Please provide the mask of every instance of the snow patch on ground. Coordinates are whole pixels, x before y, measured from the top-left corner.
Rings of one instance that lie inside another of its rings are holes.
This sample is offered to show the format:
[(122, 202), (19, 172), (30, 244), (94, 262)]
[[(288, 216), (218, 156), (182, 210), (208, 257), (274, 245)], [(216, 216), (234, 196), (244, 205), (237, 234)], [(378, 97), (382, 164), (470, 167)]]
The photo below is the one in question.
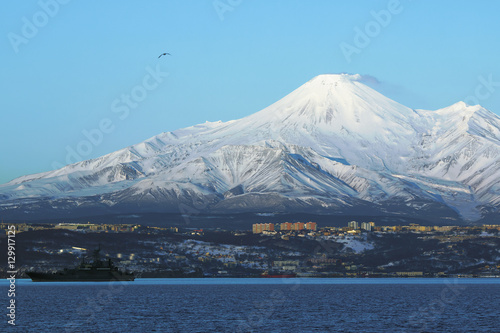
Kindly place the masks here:
[(369, 250), (374, 249), (374, 245), (372, 242), (368, 241), (366, 235), (357, 236), (353, 236), (349, 235), (350, 236), (330, 236), (326, 238), (342, 244), (346, 247), (350, 249), (356, 253), (360, 253)]
[(367, 250), (370, 250), (374, 248), (374, 245), (371, 243), (366, 241), (366, 240), (348, 237), (343, 239), (337, 240), (339, 243), (343, 243), (346, 247), (352, 249), (355, 253), (359, 253), (363, 252)]

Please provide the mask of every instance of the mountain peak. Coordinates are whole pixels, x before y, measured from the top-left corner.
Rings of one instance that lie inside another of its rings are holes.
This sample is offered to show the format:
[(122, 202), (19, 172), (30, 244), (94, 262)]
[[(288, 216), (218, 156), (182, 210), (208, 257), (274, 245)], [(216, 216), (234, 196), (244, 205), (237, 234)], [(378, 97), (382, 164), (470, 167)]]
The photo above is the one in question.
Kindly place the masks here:
[[(316, 76), (272, 105), (249, 117), (254, 118), (260, 123), (264, 121), (268, 122), (273, 119), (279, 121), (283, 125), (283, 121), (307, 121), (316, 126), (320, 123), (343, 125), (345, 128), (350, 127), (356, 132), (360, 129), (359, 125), (364, 123), (372, 129), (374, 124), (382, 123), (386, 120), (398, 123), (398, 127), (405, 123), (405, 119), (414, 116), (412, 110), (388, 98), (361, 82), (364, 76), (357, 74), (344, 74), (324, 74)], [(331, 131), (335, 129), (330, 127)]]
[(308, 82), (312, 83), (331, 84), (333, 84), (344, 83), (356, 81), (360, 81), (363, 77), (359, 74), (353, 74), (341, 73), (339, 74), (321, 74), (315, 77)]
[(462, 109), (471, 110), (476, 110), (482, 107), (478, 104), (479, 105), (470, 105), (466, 103), (463, 101), (459, 101), (445, 108), (455, 110), (464, 110)]

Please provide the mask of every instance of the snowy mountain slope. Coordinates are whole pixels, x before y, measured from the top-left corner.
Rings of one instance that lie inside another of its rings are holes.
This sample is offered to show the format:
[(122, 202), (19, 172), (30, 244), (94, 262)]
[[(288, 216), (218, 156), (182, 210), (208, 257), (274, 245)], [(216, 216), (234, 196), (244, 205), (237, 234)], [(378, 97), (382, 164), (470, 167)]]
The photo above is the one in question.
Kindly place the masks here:
[(178, 211), (181, 204), (196, 207), (201, 211), (237, 212), (242, 211), (311, 211), (325, 213), (336, 213), (357, 210), (372, 214), (419, 214), (423, 216), (458, 217), (473, 220), (481, 218), (481, 209), (496, 210), (500, 205), (499, 186), (500, 118), (479, 106), (469, 106), (462, 102), (436, 111), (413, 110), (391, 100), (363, 84), (359, 75), (319, 75), (269, 107), (242, 119), (225, 122), (210, 122), (158, 135), (143, 142), (95, 159), (69, 165), (58, 170), (22, 177), (0, 186), (0, 209), (2, 214), (25, 216), (41, 212), (51, 205), (70, 213), (76, 207), (99, 208), (108, 211)]

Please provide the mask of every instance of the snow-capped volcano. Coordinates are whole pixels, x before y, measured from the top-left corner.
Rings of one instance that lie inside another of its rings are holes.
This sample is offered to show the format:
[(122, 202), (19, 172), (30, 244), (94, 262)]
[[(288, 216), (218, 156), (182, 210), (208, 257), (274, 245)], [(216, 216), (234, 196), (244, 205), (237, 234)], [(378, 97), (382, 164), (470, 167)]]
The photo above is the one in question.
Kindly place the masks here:
[(52, 209), (56, 214), (127, 212), (179, 212), (184, 207), (193, 207), (199, 212), (309, 212), (339, 214), (355, 212), (365, 214), (414, 215), (431, 218), (460, 218), (478, 220), (484, 212), (496, 212), (500, 204), (499, 189), (500, 117), (479, 106), (469, 106), (462, 102), (437, 111), (413, 110), (386, 97), (362, 83), (362, 77), (358, 75), (339, 74), (317, 76), (269, 107), (242, 119), (225, 122), (210, 122), (158, 135), (143, 142), (95, 159), (73, 164), (54, 171), (22, 177), (0, 186), (0, 209), (3, 215), (28, 217)]

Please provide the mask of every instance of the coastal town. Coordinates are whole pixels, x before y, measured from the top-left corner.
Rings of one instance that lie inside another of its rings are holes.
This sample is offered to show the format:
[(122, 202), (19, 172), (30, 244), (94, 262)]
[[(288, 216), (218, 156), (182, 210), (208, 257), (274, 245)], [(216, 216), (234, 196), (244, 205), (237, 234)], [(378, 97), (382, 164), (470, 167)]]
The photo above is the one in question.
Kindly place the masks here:
[[(73, 266), (95, 248), (100, 247), (104, 256), (113, 259), (124, 270), (136, 273), (136, 277), (500, 277), (500, 225), (448, 226), (426, 226), (415, 224), (396, 226), (378, 226), (371, 222), (350, 221), (345, 227), (319, 226), (314, 222), (254, 223), (251, 230), (225, 230), (218, 228), (201, 229), (173, 227), (161, 227), (127, 224), (64, 223), (50, 224), (16, 224), (18, 278), (26, 278), (25, 272), (32, 270), (50, 272)], [(9, 224), (1, 223), (0, 228), (5, 236)], [(0, 243), (5, 243), (6, 237), (1, 237)], [(1, 274), (6, 275), (6, 269), (2, 267)]]

